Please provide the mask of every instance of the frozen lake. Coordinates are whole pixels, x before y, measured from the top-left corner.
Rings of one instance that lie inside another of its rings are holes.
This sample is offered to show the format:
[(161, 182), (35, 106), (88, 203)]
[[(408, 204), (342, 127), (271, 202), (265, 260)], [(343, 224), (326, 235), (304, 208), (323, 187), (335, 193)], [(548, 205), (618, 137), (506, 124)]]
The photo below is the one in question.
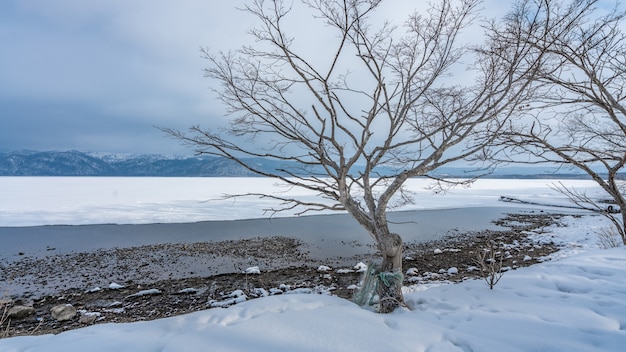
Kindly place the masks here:
[[(267, 218), (264, 209), (278, 204), (272, 200), (255, 198), (221, 199), (225, 194), (236, 194), (250, 192), (271, 192), (284, 193), (303, 200), (316, 199), (315, 192), (281, 186), (274, 180), (263, 178), (188, 178), (110, 177), (0, 177), (0, 226), (9, 227), (48, 225), (136, 224), (173, 223), (187, 223), (205, 221)], [(520, 204), (501, 203), (498, 198), (503, 195), (553, 204), (568, 204), (563, 196), (549, 187), (559, 180), (480, 179), (469, 188), (457, 187), (443, 194), (436, 194), (430, 188), (432, 181), (424, 179), (412, 179), (407, 181), (407, 188), (413, 193), (415, 203), (394, 210), (400, 211), (469, 208), (475, 207), (518, 208)], [(585, 191), (591, 196), (602, 196), (601, 189), (590, 180), (561, 180), (565, 184)], [(292, 217), (295, 213), (280, 213), (281, 217)]]
[[(219, 199), (225, 194), (267, 191), (288, 192), (290, 196), (311, 200), (315, 195), (307, 191), (282, 187), (273, 180), (261, 178), (121, 178), (65, 177), (0, 177), (0, 236), (4, 244), (0, 248), (0, 257), (16, 259), (17, 252), (40, 257), (47, 255), (50, 248), (55, 248), (55, 253), (91, 251), (104, 248), (127, 247), (164, 243), (187, 243), (249, 238), (260, 236), (280, 236), (295, 237), (314, 244), (311, 249), (311, 256), (349, 255), (353, 251), (363, 252), (372, 242), (364, 231), (347, 213), (336, 213), (296, 217), (289, 213), (270, 219), (262, 210), (276, 204), (269, 201), (255, 198)], [(552, 204), (568, 204), (563, 196), (549, 187), (555, 180), (510, 180), (488, 179), (479, 180), (469, 188), (456, 188), (444, 194), (436, 194), (430, 189), (431, 181), (414, 178), (407, 183), (417, 202), (398, 209), (389, 215), (392, 230), (401, 234), (406, 242), (420, 242), (438, 239), (447, 234), (482, 230), (496, 227), (491, 222), (508, 212), (539, 211), (572, 212), (568, 209), (507, 203), (497, 200), (503, 195)], [(600, 195), (600, 189), (591, 181), (569, 180), (563, 183)]]

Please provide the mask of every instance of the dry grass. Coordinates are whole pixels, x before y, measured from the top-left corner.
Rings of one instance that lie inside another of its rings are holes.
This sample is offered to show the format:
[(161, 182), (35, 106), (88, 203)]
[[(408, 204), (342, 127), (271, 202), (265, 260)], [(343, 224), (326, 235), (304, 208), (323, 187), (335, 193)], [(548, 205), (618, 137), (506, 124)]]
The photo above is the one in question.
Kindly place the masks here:
[[(12, 301), (9, 299), (4, 298), (4, 294), (0, 298), (0, 339), (11, 337), (11, 319), (9, 316), (9, 312)], [(26, 335), (34, 335), (37, 331), (43, 324), (43, 319), (39, 320), (39, 324), (26, 333)]]

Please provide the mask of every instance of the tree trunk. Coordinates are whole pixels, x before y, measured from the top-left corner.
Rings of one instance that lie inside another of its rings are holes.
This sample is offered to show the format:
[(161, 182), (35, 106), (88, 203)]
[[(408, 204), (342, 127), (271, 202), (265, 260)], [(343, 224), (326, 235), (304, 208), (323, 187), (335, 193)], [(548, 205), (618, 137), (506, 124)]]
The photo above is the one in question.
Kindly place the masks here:
[[(607, 185), (605, 187), (601, 182), (600, 185), (612, 196), (613, 200), (617, 206), (621, 216), (621, 224), (617, 217), (610, 214), (606, 215), (613, 217), (614, 221), (613, 222), (615, 227), (621, 238), (623, 244), (626, 245), (626, 200), (624, 197), (623, 190), (620, 186), (620, 181), (618, 180), (617, 169), (609, 169), (607, 181)], [(606, 210), (610, 212), (609, 209)]]
[(379, 280), (377, 293), (379, 297), (379, 306), (378, 311), (381, 313), (389, 313), (399, 307), (404, 305), (404, 301), (402, 291), (403, 278), (402, 269), (402, 238), (397, 234), (388, 232), (385, 234), (379, 234), (379, 241), (378, 245), (382, 255), (383, 259), (378, 279)]
[(622, 239), (623, 244), (626, 245), (626, 208), (624, 207), (626, 204), (620, 204), (620, 210), (622, 218), (622, 222), (621, 226), (622, 227), (617, 229), (620, 231), (620, 235)]
[[(372, 282), (376, 282), (375, 286), (364, 285), (361, 290), (367, 291), (363, 294), (359, 294), (359, 304), (371, 304), (371, 298), (375, 293), (379, 298), (378, 313), (389, 313), (401, 306), (405, 306), (402, 290), (403, 279), (402, 256), (402, 252), (403, 242), (400, 235), (389, 231), (385, 210), (371, 211), (376, 214), (371, 216), (362, 212), (361, 207), (348, 196), (343, 199), (342, 203), (348, 211), (369, 233), (375, 241), (382, 257), (382, 263), (380, 268), (372, 268), (372, 271), (368, 271), (365, 281)], [(383, 204), (383, 209), (389, 199), (379, 199), (379, 205)], [(368, 279), (373, 275), (373, 281)], [(394, 194), (390, 192), (389, 197)]]

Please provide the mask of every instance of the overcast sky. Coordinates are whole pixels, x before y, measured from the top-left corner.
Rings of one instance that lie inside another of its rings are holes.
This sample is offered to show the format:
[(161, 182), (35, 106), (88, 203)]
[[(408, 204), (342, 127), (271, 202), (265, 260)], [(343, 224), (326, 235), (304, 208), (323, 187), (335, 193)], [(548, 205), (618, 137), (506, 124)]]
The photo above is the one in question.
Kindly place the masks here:
[[(101, 152), (191, 154), (190, 150), (163, 135), (155, 126), (183, 129), (196, 124), (207, 127), (223, 123), (223, 108), (208, 89), (213, 82), (203, 77), (202, 69), (208, 64), (200, 57), (199, 48), (204, 45), (216, 50), (236, 49), (248, 40), (246, 32), (254, 26), (254, 18), (235, 9), (246, 1), (244, 0), (3, 0), (0, 4), (0, 41), (3, 47), (0, 56), (0, 151), (27, 149), (36, 150), (75, 150)], [(424, 1), (404, 0), (388, 0), (378, 15), (398, 22), (405, 18), (409, 7), (423, 5)], [(509, 5), (509, 1), (485, 0), (485, 16), (501, 16)], [(311, 35), (311, 29), (299, 28), (304, 33)]]

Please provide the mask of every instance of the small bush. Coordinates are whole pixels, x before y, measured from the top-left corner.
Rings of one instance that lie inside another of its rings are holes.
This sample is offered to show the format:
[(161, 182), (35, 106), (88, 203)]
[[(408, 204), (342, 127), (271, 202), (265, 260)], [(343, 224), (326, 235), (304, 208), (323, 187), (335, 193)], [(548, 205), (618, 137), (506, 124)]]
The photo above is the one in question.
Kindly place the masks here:
[(475, 261), (477, 265), (481, 270), (481, 274), (491, 290), (497, 284), (503, 275), (502, 268), (503, 260), (503, 256), (498, 254), (498, 247), (493, 240), (491, 241), (490, 246), (477, 254), (477, 257)]
[(622, 241), (621, 237), (617, 231), (614, 227), (608, 227), (600, 230), (598, 234), (598, 238), (599, 238), (598, 242), (600, 247), (604, 249), (614, 248), (622, 246)]
[(0, 339), (5, 338), (9, 336), (10, 320), (8, 316), (9, 306), (9, 301), (7, 300), (3, 300), (0, 296)]

